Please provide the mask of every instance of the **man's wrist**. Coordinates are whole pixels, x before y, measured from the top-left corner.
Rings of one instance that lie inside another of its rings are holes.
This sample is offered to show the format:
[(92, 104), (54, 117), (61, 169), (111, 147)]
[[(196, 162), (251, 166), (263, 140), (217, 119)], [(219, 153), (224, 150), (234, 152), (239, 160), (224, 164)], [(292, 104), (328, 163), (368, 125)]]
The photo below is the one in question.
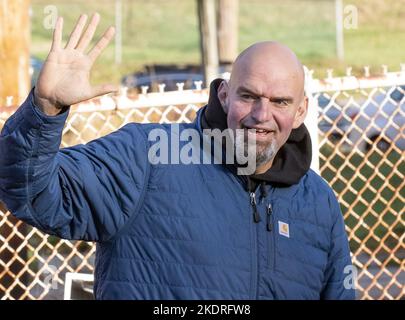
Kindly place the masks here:
[(62, 106), (58, 107), (55, 103), (53, 103), (47, 99), (40, 98), (37, 93), (35, 87), (33, 92), (34, 98), (34, 103), (37, 108), (47, 116), (56, 116), (65, 111), (70, 106)]

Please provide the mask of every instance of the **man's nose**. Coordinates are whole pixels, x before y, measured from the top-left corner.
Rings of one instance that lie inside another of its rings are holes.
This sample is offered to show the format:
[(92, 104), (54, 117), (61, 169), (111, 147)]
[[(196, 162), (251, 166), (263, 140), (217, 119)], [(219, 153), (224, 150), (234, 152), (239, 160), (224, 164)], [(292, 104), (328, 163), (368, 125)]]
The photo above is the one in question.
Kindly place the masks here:
[(258, 123), (263, 123), (269, 121), (272, 117), (271, 109), (269, 104), (269, 100), (266, 98), (261, 98), (256, 100), (252, 109), (251, 113), (251, 117)]

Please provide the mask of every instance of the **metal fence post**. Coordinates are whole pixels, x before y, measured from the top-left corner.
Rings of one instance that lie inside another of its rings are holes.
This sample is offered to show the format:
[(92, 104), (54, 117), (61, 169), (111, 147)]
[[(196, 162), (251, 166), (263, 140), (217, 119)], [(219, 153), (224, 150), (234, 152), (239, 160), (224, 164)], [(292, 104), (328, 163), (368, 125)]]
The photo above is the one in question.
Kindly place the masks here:
[(313, 79), (312, 77), (313, 71), (304, 66), (305, 74), (305, 94), (308, 98), (308, 112), (304, 123), (307, 127), (311, 137), (312, 147), (312, 154), (311, 169), (312, 169), (319, 174), (319, 150), (318, 127), (318, 104), (316, 100), (313, 95)]

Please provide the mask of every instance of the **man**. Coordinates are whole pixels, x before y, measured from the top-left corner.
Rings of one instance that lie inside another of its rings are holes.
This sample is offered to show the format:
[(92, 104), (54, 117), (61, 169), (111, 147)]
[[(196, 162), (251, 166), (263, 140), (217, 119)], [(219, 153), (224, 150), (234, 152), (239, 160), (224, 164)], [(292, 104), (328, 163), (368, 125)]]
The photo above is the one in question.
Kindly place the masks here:
[(237, 175), (241, 163), (207, 164), (166, 164), (153, 161), (148, 155), (153, 145), (149, 138), (154, 129), (172, 136), (173, 125), (145, 124), (130, 124), (109, 135), (86, 144), (59, 150), (62, 131), (70, 105), (117, 89), (109, 85), (92, 88), (89, 83), (89, 72), (92, 64), (114, 35), (111, 27), (88, 54), (84, 53), (93, 36), (100, 16), (95, 15), (82, 36), (87, 17), (81, 16), (65, 48), (61, 47), (62, 19), (57, 21), (51, 50), (42, 70), (36, 87), (16, 113), (6, 123), (0, 137), (0, 198), (15, 216), (48, 233), (67, 239), (80, 239), (97, 242), (94, 294), (99, 299), (353, 299), (354, 291), (345, 285), (345, 267), (351, 265), (349, 249), (342, 216), (333, 192), (321, 178), (309, 169), (311, 154), (309, 134), (303, 124), (308, 103), (304, 93), (304, 76), (302, 67), (294, 53), (283, 45), (272, 42), (258, 43), (245, 50), (235, 61), (230, 81), (217, 80), (212, 83), (209, 104), (200, 110), (194, 123), (180, 125), (179, 134), (191, 128), (203, 136), (203, 129), (242, 130), (244, 151), (251, 151), (249, 143), (255, 142), (256, 169), (250, 176)]

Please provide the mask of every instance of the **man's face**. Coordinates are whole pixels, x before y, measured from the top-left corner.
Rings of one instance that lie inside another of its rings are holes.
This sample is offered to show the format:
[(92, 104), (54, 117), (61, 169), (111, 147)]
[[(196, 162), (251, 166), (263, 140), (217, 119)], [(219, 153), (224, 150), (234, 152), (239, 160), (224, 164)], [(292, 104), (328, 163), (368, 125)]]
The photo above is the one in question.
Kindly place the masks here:
[[(237, 71), (236, 76), (232, 78), (229, 84), (224, 82), (219, 89), (218, 94), (227, 115), (228, 129), (244, 129), (244, 142), (256, 143), (256, 163), (259, 170), (264, 167), (266, 171), (271, 165), (276, 153), (287, 140), (293, 128), (299, 127), (305, 118), (307, 100), (303, 96), (302, 79), (298, 73), (287, 70), (276, 64), (265, 64), (256, 63)], [(248, 129), (256, 129), (255, 133), (248, 131)]]

